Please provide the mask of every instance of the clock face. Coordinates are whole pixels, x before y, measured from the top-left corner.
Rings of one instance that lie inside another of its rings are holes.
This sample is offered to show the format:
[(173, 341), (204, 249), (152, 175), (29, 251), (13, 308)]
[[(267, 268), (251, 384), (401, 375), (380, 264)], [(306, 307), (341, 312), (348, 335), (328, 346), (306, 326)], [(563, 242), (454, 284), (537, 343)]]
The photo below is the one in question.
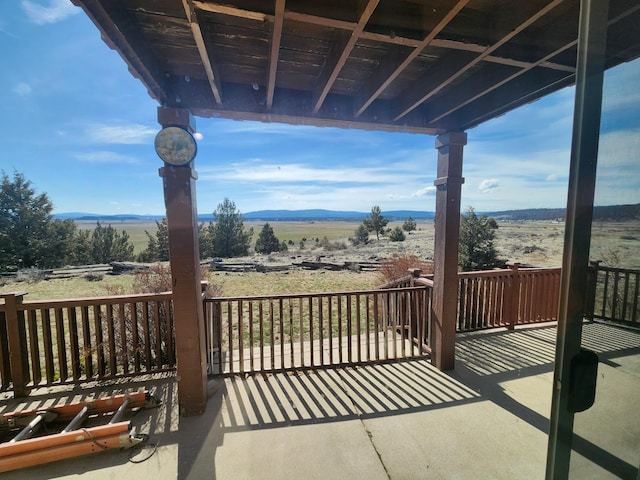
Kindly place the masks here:
[(191, 134), (185, 129), (178, 127), (165, 127), (157, 135), (155, 139), (155, 149), (160, 158), (168, 164), (176, 166), (182, 166), (187, 164), (195, 158), (197, 147), (195, 140)]

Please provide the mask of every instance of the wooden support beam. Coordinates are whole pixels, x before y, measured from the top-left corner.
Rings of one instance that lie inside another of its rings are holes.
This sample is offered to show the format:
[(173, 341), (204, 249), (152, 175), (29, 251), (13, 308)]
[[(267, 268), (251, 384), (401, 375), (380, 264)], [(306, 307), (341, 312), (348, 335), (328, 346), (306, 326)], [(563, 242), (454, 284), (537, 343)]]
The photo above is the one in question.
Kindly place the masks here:
[(554, 375), (547, 457), (546, 480), (568, 478), (573, 436), (574, 414), (569, 407), (572, 376), (572, 361), (580, 352), (589, 266), (589, 257), (596, 179), (605, 63), (607, 44), (607, 21), (609, 10), (609, 0), (582, 0), (581, 5), (577, 60), (576, 86), (565, 229)]
[(27, 386), (31, 379), (28, 358), (26, 328), (24, 318), (24, 312), (18, 308), (27, 292), (22, 291), (0, 294), (4, 301), (4, 306), (9, 354), (11, 381), (15, 397), (23, 397), (28, 395), (31, 389)]
[(194, 6), (193, 0), (182, 0), (183, 5), (187, 19), (192, 31), (193, 37), (197, 47), (210, 87), (216, 103), (218, 105), (222, 103), (221, 88), (219, 77), (214, 72), (214, 65), (209, 54), (201, 29)]
[(463, 149), (467, 141), (466, 133), (452, 132), (437, 136), (436, 147), (438, 151), (437, 178), (434, 183), (437, 189), (436, 194), (433, 294), (431, 335), (432, 363), (439, 369), (444, 371), (453, 369), (455, 364), (455, 338), (457, 317), (458, 289), (458, 254), (461, 188), (464, 181), (462, 174)]
[[(184, 415), (202, 414), (206, 408), (207, 398), (207, 382), (204, 319), (202, 298), (195, 183), (198, 174), (189, 166), (171, 166), (167, 164), (159, 170), (163, 183), (169, 241), (169, 248), (172, 279), (173, 305), (175, 328), (175, 340), (177, 363), (179, 412)], [(192, 122), (188, 121), (183, 125), (170, 124), (173, 126), (181, 126), (186, 129), (192, 127)], [(159, 119), (166, 118), (168, 109), (159, 108), (166, 111), (158, 115)], [(184, 118), (179, 114), (167, 116), (175, 118)]]
[(276, 0), (275, 11), (275, 18), (272, 31), (268, 76), (266, 84), (267, 91), (266, 106), (268, 112), (272, 109), (273, 101), (280, 47), (284, 18), (285, 0)]
[(325, 99), (346, 62), (361, 34), (378, 4), (380, 0), (369, 0), (366, 4), (355, 28), (352, 30), (346, 43), (339, 51), (332, 51), (332, 54), (328, 56), (322, 73), (319, 80), (320, 89), (313, 94), (313, 114), (318, 113)]

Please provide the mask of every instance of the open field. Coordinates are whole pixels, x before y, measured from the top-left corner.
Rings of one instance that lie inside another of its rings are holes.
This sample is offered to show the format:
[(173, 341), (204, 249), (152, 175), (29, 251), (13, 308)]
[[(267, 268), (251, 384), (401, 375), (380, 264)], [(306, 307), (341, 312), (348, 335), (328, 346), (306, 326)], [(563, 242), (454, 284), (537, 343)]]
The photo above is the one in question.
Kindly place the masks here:
[[(276, 253), (267, 256), (254, 254), (235, 260), (273, 265), (297, 263), (306, 260), (340, 263), (350, 261), (380, 261), (394, 254), (412, 254), (427, 259), (433, 258), (434, 230), (432, 221), (419, 222), (417, 231), (411, 233), (404, 242), (391, 242), (383, 236), (378, 243), (373, 236), (370, 245), (353, 247), (348, 240), (360, 223), (354, 222), (329, 221), (325, 222), (270, 222), (279, 240), (293, 240), (288, 252)], [(224, 296), (337, 291), (367, 289), (380, 283), (374, 273), (315, 271), (294, 269), (287, 272), (257, 273), (230, 273), (212, 272), (211, 282), (222, 286)], [(565, 226), (560, 222), (534, 222), (501, 222), (496, 233), (496, 246), (500, 255), (507, 260), (533, 266), (561, 266)], [(594, 223), (591, 248), (593, 260), (600, 260), (609, 266), (640, 269), (640, 222)], [(30, 292), (28, 299), (40, 299), (106, 295), (113, 285), (122, 285), (125, 290), (131, 286), (131, 276), (106, 276), (100, 282), (90, 282), (82, 278), (57, 280), (34, 283), (10, 283), (0, 286), (2, 292), (24, 290)], [(125, 221), (112, 224), (117, 229), (127, 231), (133, 241), (137, 241), (137, 252), (146, 246), (145, 230), (155, 233), (155, 222), (133, 222)], [(264, 222), (246, 222), (246, 227), (254, 227), (254, 242)], [(95, 222), (78, 222), (81, 229), (95, 227)], [(324, 248), (321, 241), (325, 235), (335, 248)], [(389, 226), (394, 227), (403, 222), (392, 222)], [(302, 248), (300, 241), (305, 238)]]

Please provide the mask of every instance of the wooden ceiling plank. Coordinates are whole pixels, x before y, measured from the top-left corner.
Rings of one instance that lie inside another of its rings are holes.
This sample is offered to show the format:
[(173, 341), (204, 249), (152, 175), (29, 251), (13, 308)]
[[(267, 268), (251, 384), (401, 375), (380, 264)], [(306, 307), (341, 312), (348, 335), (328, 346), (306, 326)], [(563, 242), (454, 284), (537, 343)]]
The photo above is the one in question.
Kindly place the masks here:
[[(569, 42), (546, 55), (539, 60), (524, 67), (519, 71), (498, 82), (493, 83), (485, 89), (480, 92), (465, 99), (452, 106), (453, 97), (458, 98), (463, 98), (459, 92), (453, 92), (445, 98), (439, 99), (436, 105), (431, 105), (429, 108), (436, 112), (441, 111), (432, 117), (428, 118), (427, 123), (432, 124), (437, 122), (450, 115), (454, 112), (495, 90), (524, 74), (535, 67), (547, 66), (551, 64), (555, 66), (554, 70), (565, 71), (575, 75), (575, 67), (565, 67), (549, 62), (550, 59), (577, 45), (577, 39)], [(622, 13), (608, 22), (608, 26), (612, 25), (640, 9), (640, 4)], [(446, 104), (449, 105), (448, 109), (441, 107)]]
[(486, 48), (483, 52), (454, 74), (435, 88), (426, 92), (419, 97), (417, 101), (406, 102), (400, 101), (401, 106), (398, 114), (393, 118), (396, 122), (454, 81), (475, 65), (484, 59), (492, 53), (556, 7), (561, 4), (564, 0), (553, 0), (548, 4), (515, 28), (510, 31), (494, 44)]
[[(542, 86), (531, 83), (528, 88), (522, 88), (518, 90), (513, 90), (514, 95), (510, 98), (505, 98), (504, 94), (494, 94), (498, 99), (486, 95), (479, 100), (483, 105), (472, 104), (467, 106), (468, 112), (463, 112), (455, 123), (464, 130), (474, 127), (485, 121), (503, 114), (520, 106), (529, 103), (546, 95), (561, 89), (575, 81), (575, 74), (571, 74), (546, 83)], [(547, 70), (546, 75), (557, 75), (559, 73)]]
[(328, 56), (323, 72), (320, 77), (319, 88), (314, 94), (313, 99), (314, 106), (312, 111), (314, 115), (319, 111), (326, 97), (334, 83), (338, 75), (348, 59), (350, 54), (379, 2), (379, 0), (368, 0), (359, 19), (357, 26), (353, 29), (345, 46), (341, 50), (338, 55)]
[(267, 90), (266, 107), (268, 111), (271, 110), (273, 104), (273, 100), (280, 48), (284, 18), (285, 0), (276, 0), (275, 11), (275, 15), (272, 32), (271, 44), (269, 62), (269, 70), (267, 82)]
[(213, 95), (217, 105), (222, 104), (221, 87), (218, 76), (215, 75), (213, 65), (208, 52), (196, 13), (193, 0), (182, 0), (183, 5), (187, 19), (191, 28), (193, 36), (195, 42)]
[(199, 9), (207, 12), (242, 18), (263, 22), (268, 20), (273, 21), (273, 16), (258, 12), (245, 10), (238, 8), (220, 4), (197, 0), (193, 0), (193, 5)]
[[(432, 124), (451, 114), (461, 108), (502, 86), (531, 70), (535, 67), (540, 66), (549, 59), (576, 45), (577, 41), (573, 41), (568, 43), (534, 63), (530, 64), (518, 71), (499, 81), (489, 82), (489, 85), (476, 94), (468, 95), (460, 95), (460, 92), (452, 92), (441, 99), (439, 99), (430, 107), (436, 114), (428, 119), (427, 123)], [(464, 99), (452, 106), (453, 98), (460, 99)], [(575, 68), (570, 70), (563, 70), (568, 73), (575, 74)], [(447, 110), (442, 107), (445, 103), (449, 106)]]
[(390, 73), (380, 70), (380, 75), (374, 75), (371, 80), (363, 89), (362, 97), (364, 100), (360, 106), (356, 109), (355, 116), (358, 117), (364, 112), (375, 99), (379, 97), (390, 84), (398, 77), (435, 38), (460, 11), (468, 4), (470, 0), (459, 0), (454, 6), (440, 21), (434, 28), (395, 69)]
[[(193, 4), (199, 9), (208, 12), (264, 22), (275, 22), (275, 16), (269, 14), (237, 8), (226, 5), (206, 2), (201, 0), (193, 0)], [(358, 23), (290, 11), (284, 11), (284, 20), (310, 24), (352, 32), (357, 28)], [(372, 32), (362, 31), (360, 38), (371, 41), (409, 47), (418, 49), (427, 47), (424, 44), (426, 39), (420, 40), (394, 35), (389, 35)], [(430, 46), (449, 49), (470, 51), (480, 53), (486, 50), (488, 46), (436, 38), (437, 33), (432, 36), (431, 41), (427, 42)], [(507, 65), (525, 67), (527, 62), (523, 62), (515, 59), (487, 55), (483, 60), (489, 62)], [(574, 67), (548, 62), (542, 67), (566, 71), (574, 71)], [(451, 13), (462, 3), (466, 4), (469, 0), (462, 0), (449, 12)], [(435, 31), (441, 30), (436, 27)]]
[(326, 17), (321, 17), (313, 15), (290, 11), (285, 11), (285, 19), (302, 23), (314, 24), (315, 25), (344, 30), (352, 31), (356, 29), (358, 25), (357, 23), (334, 19)]

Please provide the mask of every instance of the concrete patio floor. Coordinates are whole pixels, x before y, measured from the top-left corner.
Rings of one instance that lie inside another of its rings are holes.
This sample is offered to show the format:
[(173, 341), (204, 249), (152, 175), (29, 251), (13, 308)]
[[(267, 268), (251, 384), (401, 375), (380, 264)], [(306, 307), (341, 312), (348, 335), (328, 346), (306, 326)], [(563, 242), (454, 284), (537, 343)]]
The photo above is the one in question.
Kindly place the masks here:
[[(144, 389), (153, 390), (163, 403), (159, 408), (139, 411), (131, 419), (137, 430), (149, 435), (148, 444), (140, 450), (107, 452), (6, 473), (2, 479), (90, 478), (95, 479), (133, 478), (174, 479), (395, 479), (544, 479), (556, 330), (554, 325), (544, 324), (510, 331), (496, 330), (458, 335), (456, 370), (442, 374), (423, 359), (347, 368), (222, 378), (203, 416), (182, 418), (177, 415), (177, 385), (174, 377), (122, 381), (86, 389), (61, 390), (41, 389), (32, 393), (27, 404), (3, 397), (1, 411), (5, 411)], [(596, 403), (590, 410), (576, 415), (574, 448), (570, 478), (589, 479), (623, 478), (637, 480), (640, 460), (640, 418), (637, 412), (640, 395), (640, 332), (591, 322), (584, 325), (583, 346), (597, 352), (600, 357)]]

